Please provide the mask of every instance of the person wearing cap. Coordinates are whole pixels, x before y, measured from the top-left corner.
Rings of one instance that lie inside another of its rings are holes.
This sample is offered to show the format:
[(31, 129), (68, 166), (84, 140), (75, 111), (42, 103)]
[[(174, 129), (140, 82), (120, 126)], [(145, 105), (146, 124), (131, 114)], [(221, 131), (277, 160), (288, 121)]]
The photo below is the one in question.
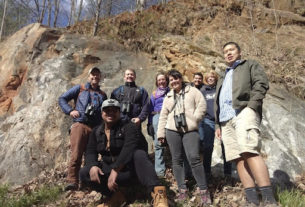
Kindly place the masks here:
[(150, 110), (150, 101), (149, 96), (146, 90), (142, 87), (137, 86), (135, 83), (136, 78), (136, 74), (135, 70), (131, 69), (126, 69), (124, 75), (125, 85), (122, 85), (112, 91), (111, 98), (118, 100), (121, 104), (121, 116), (123, 121), (127, 121), (131, 120), (139, 126), (145, 121), (149, 114)]
[[(118, 188), (121, 186), (129, 186), (133, 184), (133, 178), (137, 178), (147, 189), (152, 195), (154, 200), (153, 202), (155, 207), (168, 207), (165, 187), (160, 185), (158, 178), (154, 170), (153, 164), (151, 162), (146, 151), (146, 144), (144, 136), (138, 126), (132, 122), (123, 122), (120, 117), (120, 103), (114, 99), (109, 99), (103, 102), (101, 115), (102, 119), (102, 123), (93, 129), (90, 135), (85, 155), (85, 165), (80, 171), (80, 176), (82, 187), (89, 187), (109, 197), (109, 200), (106, 206), (120, 206), (126, 200)], [(102, 159), (98, 159), (99, 155), (101, 155)]]
[[(81, 164), (83, 152), (85, 151), (88, 140), (89, 135), (93, 127), (97, 126), (101, 123), (101, 119), (100, 115), (101, 111), (100, 107), (102, 106), (103, 101), (107, 99), (107, 95), (100, 89), (99, 84), (101, 77), (101, 71), (96, 67), (94, 67), (89, 70), (88, 77), (88, 81), (85, 85), (81, 84), (75, 86), (71, 88), (66, 92), (59, 97), (59, 105), (64, 113), (69, 116), (73, 118), (73, 123), (70, 129), (70, 145), (71, 151), (69, 164), (68, 168), (67, 183), (65, 190), (77, 190), (79, 183), (79, 171)], [(68, 104), (69, 100), (74, 100), (75, 108)]]

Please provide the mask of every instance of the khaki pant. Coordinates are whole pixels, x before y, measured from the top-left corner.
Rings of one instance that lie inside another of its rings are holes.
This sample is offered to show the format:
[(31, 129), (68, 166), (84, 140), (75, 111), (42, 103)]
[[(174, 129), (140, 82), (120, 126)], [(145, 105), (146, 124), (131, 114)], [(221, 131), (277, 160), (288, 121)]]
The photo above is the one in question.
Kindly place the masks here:
[(228, 121), (221, 123), (221, 127), (222, 139), (224, 144), (225, 150), (225, 155), (228, 161), (234, 160), (240, 158), (240, 154), (247, 152), (253, 153), (255, 154), (259, 154), (260, 146), (261, 145), (260, 140), (260, 133), (259, 128), (260, 122), (260, 118), (257, 112), (250, 108), (246, 107), (235, 117)]
[(68, 174), (67, 179), (68, 183), (74, 183), (78, 184), (79, 180), (79, 172), (82, 160), (82, 156), (86, 149), (88, 139), (92, 129), (88, 126), (84, 124), (77, 122), (78, 123), (74, 123), (71, 127), (70, 140), (70, 145), (71, 151), (70, 160), (68, 168)]

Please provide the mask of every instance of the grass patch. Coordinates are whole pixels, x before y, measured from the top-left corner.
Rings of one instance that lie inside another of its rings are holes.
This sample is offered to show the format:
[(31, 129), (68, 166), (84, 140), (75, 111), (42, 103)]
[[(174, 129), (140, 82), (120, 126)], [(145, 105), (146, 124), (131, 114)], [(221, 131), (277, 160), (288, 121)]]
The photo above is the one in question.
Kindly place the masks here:
[(45, 204), (56, 200), (62, 192), (62, 186), (43, 186), (40, 188), (32, 192), (20, 195), (11, 195), (9, 189), (10, 188), (6, 185), (2, 185), (4, 186), (0, 186), (0, 206), (3, 207), (30, 207), (34, 205), (43, 204)]
[(292, 189), (290, 190), (278, 191), (277, 194), (278, 200), (282, 206), (287, 207), (304, 207), (305, 205), (305, 193), (300, 190), (296, 189)]

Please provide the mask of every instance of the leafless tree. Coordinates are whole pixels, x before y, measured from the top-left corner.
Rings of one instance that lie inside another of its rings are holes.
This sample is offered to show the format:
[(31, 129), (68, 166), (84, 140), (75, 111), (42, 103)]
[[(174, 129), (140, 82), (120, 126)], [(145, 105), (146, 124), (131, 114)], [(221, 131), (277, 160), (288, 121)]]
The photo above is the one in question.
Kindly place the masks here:
[(109, 17), (111, 14), (112, 9), (112, 5), (113, 1), (111, 0), (107, 0), (106, 9), (105, 7), (106, 11), (106, 12), (105, 16)]
[(55, 6), (54, 13), (54, 20), (53, 27), (56, 27), (57, 25), (57, 21), (59, 10), (60, 0), (54, 0), (54, 8)]
[(136, 0), (136, 9), (139, 11), (141, 11), (146, 8), (146, 0)]
[(95, 0), (97, 1), (97, 5), (96, 10), (95, 19), (93, 31), (93, 36), (96, 36), (97, 31), (98, 27), (99, 20), (100, 10), (102, 0)]
[(71, 0), (71, 8), (69, 18), (68, 25), (69, 27), (72, 23), (73, 18), (75, 14), (75, 0)]
[(52, 1), (50, 0), (48, 0), (48, 24), (49, 28), (51, 24), (51, 20), (52, 8)]
[(38, 19), (38, 23), (42, 23), (42, 22), (44, 18), (45, 11), (46, 5), (46, 0), (43, 0), (42, 10), (40, 14), (39, 21)]
[(0, 40), (1, 42), (2, 38), (4, 28), (4, 24), (6, 16), (7, 5), (7, 1), (9, 0), (4, 0), (4, 4), (3, 13), (1, 25), (0, 34)]
[(77, 23), (80, 19), (81, 14), (83, 7), (83, 0), (80, 0), (79, 7), (76, 19), (76, 21)]

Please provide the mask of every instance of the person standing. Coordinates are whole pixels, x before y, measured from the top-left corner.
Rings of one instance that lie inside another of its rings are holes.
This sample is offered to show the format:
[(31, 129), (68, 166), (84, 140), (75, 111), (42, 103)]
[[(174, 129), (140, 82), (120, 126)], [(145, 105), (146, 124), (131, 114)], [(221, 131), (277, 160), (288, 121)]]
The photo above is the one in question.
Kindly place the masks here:
[[(70, 143), (71, 151), (69, 164), (68, 168), (67, 185), (64, 190), (77, 190), (79, 186), (79, 170), (81, 165), (82, 157), (86, 147), (88, 140), (89, 135), (93, 127), (94, 127), (101, 123), (100, 108), (102, 105), (103, 101), (107, 99), (107, 95), (100, 89), (99, 85), (101, 78), (101, 72), (98, 67), (94, 67), (89, 70), (88, 77), (88, 82), (84, 85), (77, 85), (73, 87), (59, 97), (59, 105), (64, 113), (68, 115), (73, 118), (73, 123), (70, 129)], [(75, 104), (75, 109), (67, 103), (73, 99)]]
[[(207, 105), (207, 111), (204, 118), (201, 122), (203, 127), (203, 137), (201, 137), (202, 142), (203, 146), (203, 163), (206, 175), (209, 178), (211, 178), (211, 169), (212, 155), (214, 146), (215, 130), (215, 123), (214, 106), (214, 102), (216, 90), (216, 85), (218, 80), (218, 76), (215, 71), (211, 70), (211, 71), (205, 74), (203, 80), (204, 86), (200, 89), (206, 101)], [(225, 177), (231, 177), (231, 173), (232, 167), (231, 163), (226, 161), (223, 143), (221, 143), (222, 154), (224, 161), (224, 173)]]
[(262, 108), (263, 100), (268, 89), (269, 89), (268, 80), (263, 68), (255, 60), (245, 60), (241, 59), (241, 50), (239, 45), (234, 42), (228, 42), (223, 47), (223, 52), (225, 60), (228, 66), (224, 78), (219, 79), (216, 89), (215, 114), (215, 119), (216, 127), (215, 136), (223, 141), (227, 160), (236, 162), (237, 170), (242, 183), (245, 189), (246, 197), (247, 201), (253, 205), (259, 205), (260, 201), (255, 186), (257, 184), (261, 194), (263, 205), (270, 204), (276, 204), (271, 185), (267, 167), (259, 153), (260, 143), (260, 136), (259, 127), (262, 117)]
[[(155, 170), (157, 174), (158, 177), (164, 177), (165, 175), (165, 171), (166, 169), (163, 154), (164, 156), (164, 148), (158, 140), (157, 137), (157, 133), (160, 114), (165, 96), (169, 91), (168, 83), (168, 79), (165, 73), (163, 72), (159, 72), (156, 76), (156, 81), (155, 83), (157, 88), (152, 94), (150, 98), (150, 107), (151, 105), (150, 114), (148, 120), (148, 126), (149, 134), (154, 137), (155, 159)], [(149, 130), (150, 127), (153, 127), (152, 130)]]
[(141, 126), (141, 123), (145, 121), (149, 114), (150, 107), (149, 98), (147, 91), (142, 87), (138, 87), (135, 82), (136, 78), (136, 74), (135, 70), (131, 69), (127, 69), (124, 74), (125, 85), (120, 86), (112, 91), (111, 98), (116, 100), (120, 102), (121, 106), (121, 116), (122, 120), (127, 122), (131, 120), (131, 121), (135, 123), (139, 126)]
[(165, 137), (166, 139), (172, 156), (173, 172), (178, 185), (179, 193), (177, 197), (177, 202), (184, 202), (188, 196), (188, 192), (185, 181), (183, 162), (183, 151), (184, 149), (188, 162), (190, 163), (193, 175), (197, 183), (198, 188), (201, 201), (201, 204), (211, 204), (211, 201), (207, 186), (203, 165), (200, 159), (199, 150), (200, 140), (198, 130), (199, 121), (202, 120), (206, 110), (206, 103), (200, 91), (190, 85), (186, 85), (183, 81), (182, 74), (178, 71), (173, 69), (168, 72), (169, 82), (172, 88), (170, 92), (166, 96), (164, 100), (159, 120), (157, 136), (159, 141), (163, 144)]

